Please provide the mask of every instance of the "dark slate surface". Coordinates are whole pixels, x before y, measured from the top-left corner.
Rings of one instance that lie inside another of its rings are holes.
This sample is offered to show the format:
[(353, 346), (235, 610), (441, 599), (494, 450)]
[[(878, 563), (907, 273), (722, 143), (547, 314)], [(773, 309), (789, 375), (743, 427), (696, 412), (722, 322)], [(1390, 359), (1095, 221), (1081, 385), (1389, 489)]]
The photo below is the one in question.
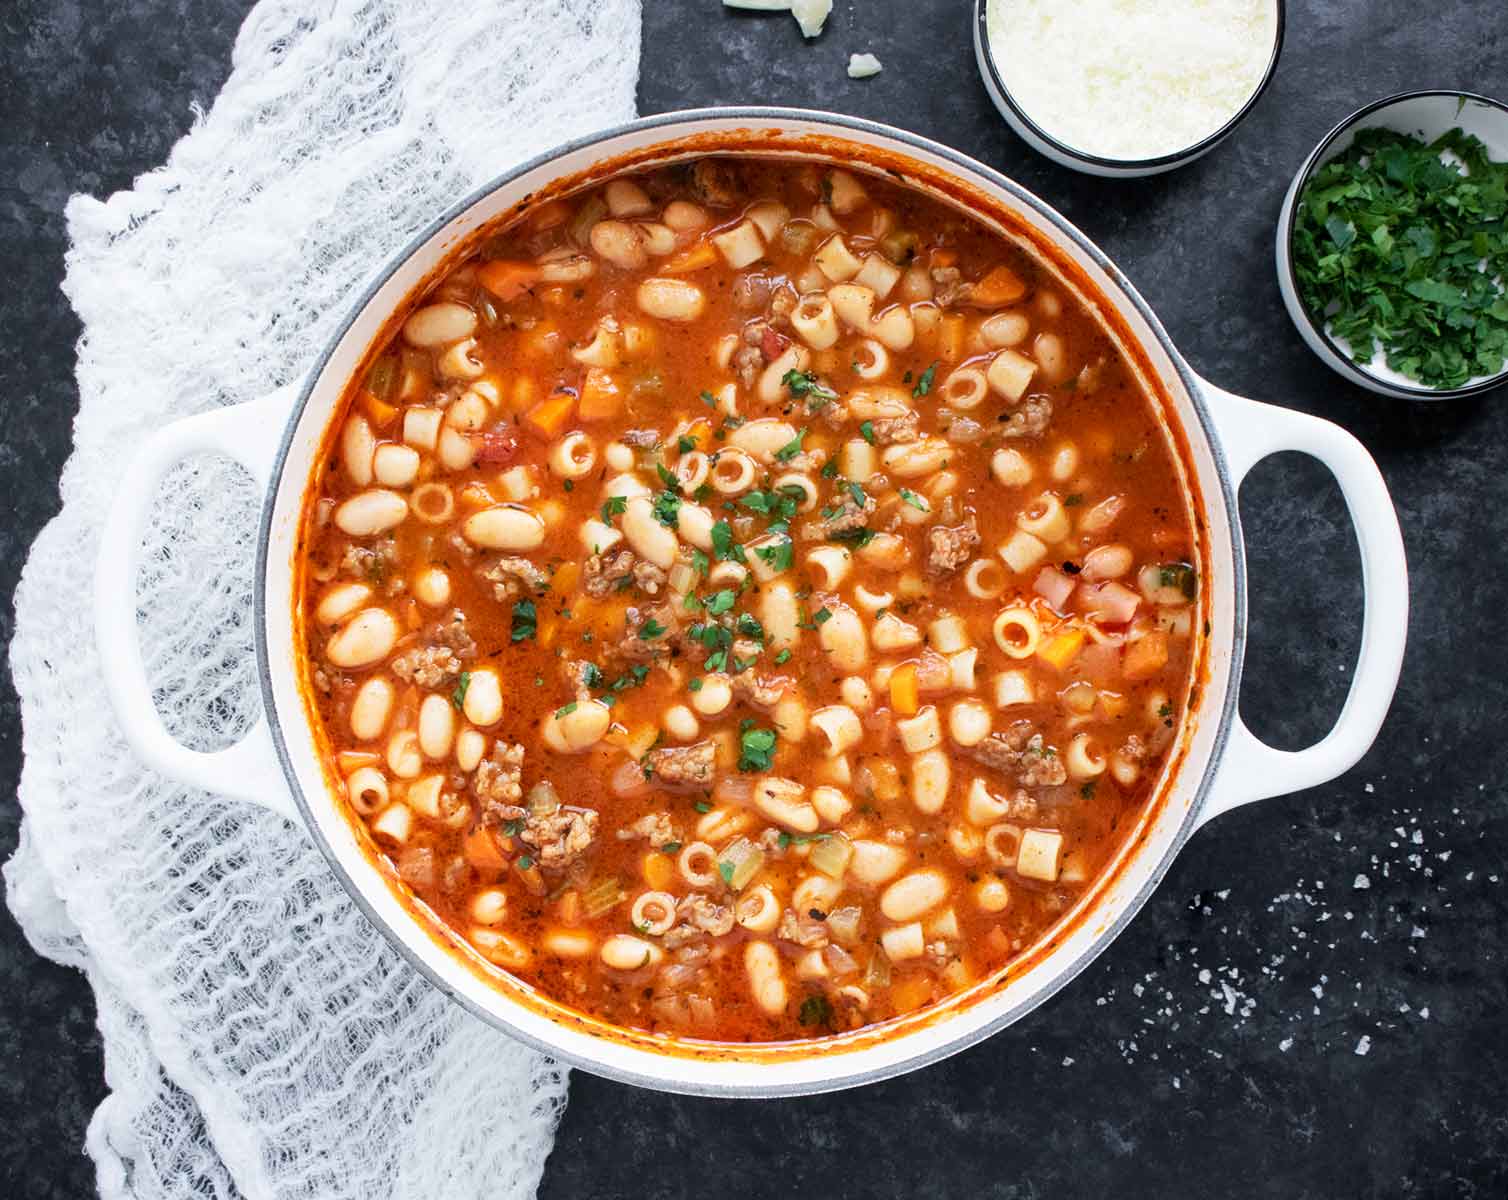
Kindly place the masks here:
[[(819, 106), (881, 119), (948, 142), (1003, 169), (1059, 206), (1127, 269), (1196, 368), (1229, 389), (1331, 417), (1357, 432), (1380, 461), (1400, 509), (1414, 579), (1411, 646), (1394, 711), (1374, 751), (1342, 781), (1225, 816), (1195, 837), (1136, 923), (1073, 986), (1018, 1026), (936, 1068), (855, 1093), (766, 1104), (717, 1103), (647, 1094), (578, 1074), (541, 1193), (548, 1198), (771, 1196), (806, 1190), (837, 1196), (1496, 1197), (1508, 1194), (1508, 901), (1502, 717), (1508, 665), (1500, 630), (1508, 589), (1501, 561), (1508, 444), (1498, 396), (1447, 408), (1384, 401), (1341, 384), (1305, 352), (1282, 312), (1271, 264), (1271, 228), (1288, 175), (1332, 122), (1366, 101), (1402, 88), (1455, 86), (1508, 94), (1508, 39), (1498, 3), (1308, 0), (1293, 4), (1278, 80), (1234, 140), (1191, 168), (1149, 181), (1107, 182), (1075, 176), (1031, 155), (997, 119), (974, 73), (966, 5), (842, 0), (821, 40), (803, 44), (790, 18), (726, 15), (710, 0), (648, 0), (641, 110), (752, 102)], [(104, 195), (160, 161), (222, 82), (245, 0), (9, 0), (0, 14), (0, 246), (9, 285), (0, 292), (0, 460), (8, 517), (0, 525), (0, 584), (9, 595), (30, 537), (51, 512), (76, 400), (67, 349), (79, 329), (60, 292), (64, 200), (74, 190)], [(1340, 709), (1358, 639), (1358, 561), (1335, 487), (1315, 464), (1288, 454), (1259, 467), (1242, 492), (1255, 594), (1243, 713), (1258, 733), (1287, 748), (1314, 740)], [(94, 1185), (81, 1137), (103, 1088), (90, 994), (77, 974), (38, 961), (7, 917), (0, 924), (0, 1194), (78, 1197)], [(15, 842), (19, 733), (14, 693), (0, 696), (0, 853)], [(842, 73), (849, 52), (868, 49), (886, 63), (878, 79), (854, 83)]]

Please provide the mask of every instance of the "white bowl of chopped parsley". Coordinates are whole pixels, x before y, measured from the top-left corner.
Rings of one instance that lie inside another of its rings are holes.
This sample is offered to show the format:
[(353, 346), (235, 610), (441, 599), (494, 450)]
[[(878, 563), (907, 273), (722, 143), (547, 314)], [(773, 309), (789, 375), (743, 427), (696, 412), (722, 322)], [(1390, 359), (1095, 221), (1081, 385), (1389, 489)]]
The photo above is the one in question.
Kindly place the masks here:
[(1476, 395), (1508, 383), (1508, 105), (1488, 97), (1455, 91), (1424, 91), (1390, 96), (1354, 113), (1329, 131), (1299, 170), (1284, 200), (1276, 238), (1278, 277), (1285, 305), (1300, 335), (1330, 367), (1349, 380), (1375, 392), (1404, 399), (1443, 399)]

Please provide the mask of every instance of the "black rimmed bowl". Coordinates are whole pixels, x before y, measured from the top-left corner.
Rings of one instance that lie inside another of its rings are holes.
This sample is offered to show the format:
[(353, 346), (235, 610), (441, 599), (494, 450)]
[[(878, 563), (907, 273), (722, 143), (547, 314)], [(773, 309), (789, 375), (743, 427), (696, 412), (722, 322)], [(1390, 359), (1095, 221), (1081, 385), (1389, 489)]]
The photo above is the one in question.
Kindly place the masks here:
[(1494, 160), (1508, 159), (1508, 104), (1485, 96), (1453, 90), (1402, 92), (1371, 103), (1346, 117), (1324, 136), (1296, 173), (1283, 202), (1276, 234), (1276, 262), (1279, 286), (1288, 312), (1301, 337), (1326, 365), (1352, 383), (1389, 397), (1417, 400), (1447, 400), (1476, 395), (1508, 384), (1508, 364), (1492, 375), (1476, 377), (1453, 389), (1425, 385), (1386, 366), (1379, 355), (1367, 364), (1358, 363), (1331, 334), (1323, 317), (1311, 313), (1301, 298), (1292, 258), (1299, 195), (1317, 169), (1348, 150), (1361, 130), (1383, 127), (1430, 141), (1457, 127), (1481, 140)]
[(1255, 89), (1238, 110), (1220, 127), (1191, 145), (1160, 156), (1141, 158), (1113, 158), (1096, 155), (1074, 146), (1052, 135), (1033, 119), (1012, 92), (995, 59), (988, 26), (989, 0), (974, 0), (974, 42), (976, 58), (983, 82), (995, 106), (1015, 132), (1037, 151), (1052, 160), (1077, 171), (1098, 176), (1128, 178), (1159, 174), (1183, 166), (1205, 155), (1228, 137), (1253, 109), (1273, 79), (1283, 45), (1286, 21), (1286, 0), (1272, 0), (1275, 10), (1274, 38), (1267, 64)]

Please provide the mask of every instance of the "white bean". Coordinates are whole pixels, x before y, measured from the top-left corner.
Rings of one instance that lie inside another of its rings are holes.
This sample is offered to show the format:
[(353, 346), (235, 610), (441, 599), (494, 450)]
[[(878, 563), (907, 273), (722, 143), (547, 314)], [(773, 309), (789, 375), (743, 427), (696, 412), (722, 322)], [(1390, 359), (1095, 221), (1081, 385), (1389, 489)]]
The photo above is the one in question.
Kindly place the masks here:
[(545, 532), (544, 522), (530, 510), (516, 505), (496, 505), (474, 513), (462, 524), (462, 534), (468, 542), (481, 548), (511, 552), (524, 552), (536, 549), (543, 543)]
[(449, 756), (453, 744), (455, 725), (455, 709), (449, 698), (432, 692), (421, 702), (418, 718), (418, 737), (421, 750), (430, 759), (440, 759)]
[(638, 287), (636, 297), (638, 307), (648, 315), (663, 320), (688, 323), (698, 318), (705, 309), (705, 296), (697, 285), (681, 279), (654, 277), (644, 280)]
[(403, 338), (413, 346), (426, 349), (439, 347), (468, 337), (476, 330), (477, 314), (466, 306), (455, 301), (444, 301), (420, 308), (410, 315), (403, 327)]
[(879, 903), (882, 914), (890, 921), (904, 923), (917, 919), (933, 909), (949, 894), (949, 882), (947, 876), (938, 870), (928, 868), (911, 872), (890, 884), (881, 895)]
[(762, 941), (750, 941), (745, 948), (745, 968), (755, 1002), (767, 1015), (776, 1016), (783, 1014), (787, 1003), (787, 988), (783, 978), (778, 954), (769, 943)]
[(621, 523), (623, 532), (630, 546), (639, 556), (664, 570), (669, 570), (676, 560), (679, 543), (675, 532), (662, 524), (656, 519), (652, 502), (642, 495), (629, 498)]
[(635, 971), (659, 962), (663, 957), (663, 950), (643, 939), (627, 934), (615, 934), (604, 941), (599, 951), (600, 960), (610, 968), (623, 971)]
[(495, 670), (488, 666), (470, 671), (463, 701), (463, 713), (473, 725), (485, 728), (496, 723), (502, 717), (503, 707), (502, 691), (499, 678)]
[(375, 676), (364, 681), (357, 690), (353, 698), (349, 715), (349, 723), (353, 736), (362, 741), (371, 741), (381, 736), (386, 728), (396, 696), (394, 685), (385, 677)]
[(754, 789), (754, 802), (757, 809), (772, 821), (798, 833), (813, 833), (818, 830), (820, 823), (816, 810), (805, 797), (805, 788), (794, 781), (778, 777), (767, 777), (757, 782)]
[(336, 526), (343, 532), (354, 537), (369, 537), (386, 531), (400, 524), (408, 514), (408, 504), (405, 498), (396, 492), (385, 489), (371, 489), (349, 498), (336, 508), (333, 519)]
[(451, 596), (451, 586), (449, 577), (445, 570), (437, 566), (423, 568), (414, 581), (412, 591), (421, 604), (437, 609), (447, 604)]
[(374, 607), (361, 610), (329, 639), (324, 650), (330, 662), (339, 667), (353, 669), (371, 665), (385, 658), (391, 651), (399, 636), (399, 627), (395, 618), (384, 609)]
[(320, 624), (330, 626), (338, 625), (364, 605), (372, 593), (371, 587), (361, 582), (344, 582), (332, 586), (321, 597), (316, 607), (315, 616)]
[(398, 488), (410, 486), (417, 477), (421, 462), (419, 453), (412, 447), (395, 443), (386, 443), (376, 448), (372, 460), (373, 474), (378, 482), (389, 488)]
[(363, 415), (354, 414), (348, 418), (343, 428), (341, 441), (342, 461), (346, 474), (357, 487), (366, 487), (372, 482), (373, 474), (372, 463), (376, 442), (369, 423)]

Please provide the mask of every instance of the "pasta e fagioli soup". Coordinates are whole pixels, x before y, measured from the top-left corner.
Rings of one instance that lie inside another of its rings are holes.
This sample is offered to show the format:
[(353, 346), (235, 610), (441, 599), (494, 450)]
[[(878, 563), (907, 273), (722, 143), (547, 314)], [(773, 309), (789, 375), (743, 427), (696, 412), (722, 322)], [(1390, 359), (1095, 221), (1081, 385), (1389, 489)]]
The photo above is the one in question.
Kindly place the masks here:
[(1024, 250), (955, 210), (895, 183), (828, 166), (776, 160), (709, 158), (605, 181), (498, 230), (422, 295), (349, 392), (305, 514), (301, 545), (305, 666), (318, 727), (349, 813), (412, 894), (482, 962), (609, 1024), (698, 1039), (761, 1043), (850, 1031), (929, 1006), (988, 977), (1034, 947), (1088, 889), (1146, 809), (1186, 708), (1202, 582), (1180, 469), (1139, 378), (1088, 311)]

